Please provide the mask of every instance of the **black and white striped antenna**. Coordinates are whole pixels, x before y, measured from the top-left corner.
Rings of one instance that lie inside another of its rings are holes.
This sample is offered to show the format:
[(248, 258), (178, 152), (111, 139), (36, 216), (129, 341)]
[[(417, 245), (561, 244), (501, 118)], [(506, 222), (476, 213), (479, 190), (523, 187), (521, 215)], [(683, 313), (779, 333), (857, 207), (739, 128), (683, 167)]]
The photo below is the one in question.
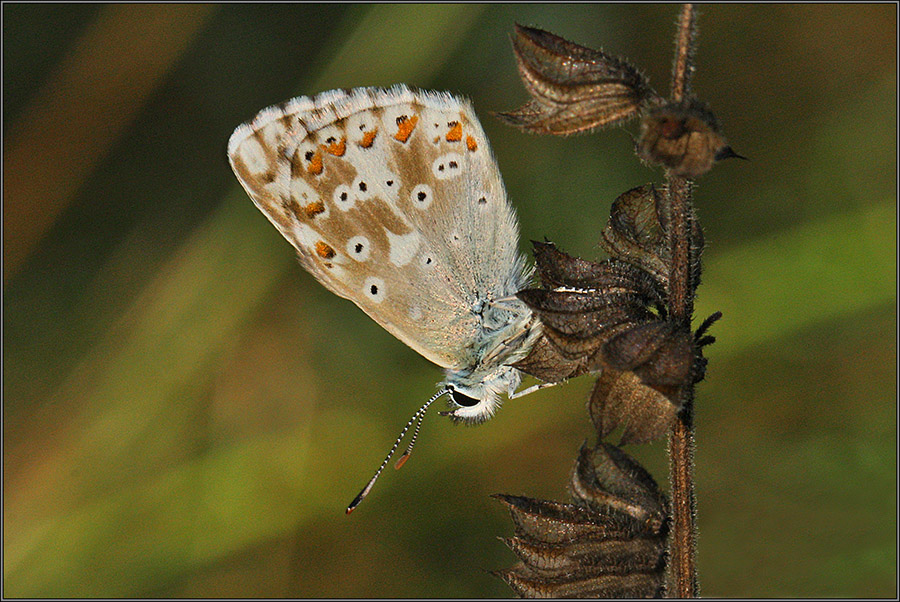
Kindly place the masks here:
[(416, 422), (416, 427), (412, 438), (409, 445), (404, 453), (398, 460), (395, 466), (396, 469), (400, 469), (410, 456), (420, 430), (425, 413), (430, 405), (440, 397), (450, 392), (450, 389), (443, 389), (437, 393), (422, 406), (410, 419), (402, 430), (394, 444), (384, 460), (372, 478), (346, 509), (346, 513), (349, 514), (362, 502), (369, 493), (377, 479), (399, 446), (402, 440), (412, 425)]

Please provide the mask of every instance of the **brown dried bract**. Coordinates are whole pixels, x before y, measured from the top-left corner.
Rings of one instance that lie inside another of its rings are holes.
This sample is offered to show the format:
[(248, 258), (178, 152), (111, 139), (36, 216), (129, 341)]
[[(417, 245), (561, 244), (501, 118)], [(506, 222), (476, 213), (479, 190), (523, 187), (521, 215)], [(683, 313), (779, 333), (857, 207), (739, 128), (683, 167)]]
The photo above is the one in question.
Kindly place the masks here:
[(586, 359), (582, 357), (572, 360), (568, 359), (552, 344), (545, 338), (541, 336), (535, 344), (528, 356), (512, 365), (516, 368), (545, 382), (559, 382), (582, 375), (588, 371)]
[[(714, 340), (703, 333), (716, 318), (707, 321), (695, 335), (681, 322), (668, 319), (666, 304), (668, 277), (672, 262), (667, 233), (668, 195), (648, 184), (622, 194), (613, 205), (609, 223), (603, 234), (602, 244), (613, 257), (598, 264), (568, 255), (549, 243), (533, 242), (536, 265), (543, 287), (523, 290), (517, 295), (533, 310), (543, 325), (543, 336), (532, 352), (515, 367), (548, 382), (558, 382), (590, 370), (600, 375), (587, 405), (601, 439), (620, 426), (624, 426), (621, 443), (643, 443), (660, 437), (667, 433), (681, 406), (681, 392), (687, 384), (702, 379), (705, 365), (700, 349)], [(695, 226), (695, 257), (699, 258), (703, 233)], [(699, 281), (699, 261), (695, 265), (694, 282)]]
[(728, 158), (746, 158), (735, 153), (725, 140), (715, 115), (699, 100), (691, 99), (683, 102), (660, 105), (646, 111), (642, 118), (640, 136), (636, 148), (639, 157), (647, 163), (660, 164), (668, 168), (674, 175), (691, 178), (695, 178), (709, 171), (715, 162)]
[[(667, 291), (669, 274), (672, 259), (668, 238), (669, 198), (666, 187), (647, 184), (632, 189), (620, 195), (612, 204), (609, 222), (602, 234), (600, 244), (610, 255), (635, 265), (646, 271)], [(696, 221), (693, 225), (692, 240), (694, 244), (693, 256), (698, 259), (694, 266), (693, 282), (699, 283), (699, 258), (703, 245), (703, 232)]]
[(515, 567), (495, 572), (521, 597), (653, 597), (663, 594), (668, 526), (668, 504), (652, 477), (628, 455), (609, 444), (600, 444), (595, 450), (582, 446), (573, 472), (570, 489), (574, 503), (569, 504), (507, 495), (494, 495), (508, 507), (515, 525), (515, 536), (502, 539), (521, 560)]
[(642, 74), (625, 60), (575, 44), (546, 31), (517, 24), (513, 44), (520, 75), (533, 100), (517, 110), (497, 115), (506, 122), (533, 133), (557, 135), (567, 135), (623, 121), (635, 116), (647, 102), (658, 97)]

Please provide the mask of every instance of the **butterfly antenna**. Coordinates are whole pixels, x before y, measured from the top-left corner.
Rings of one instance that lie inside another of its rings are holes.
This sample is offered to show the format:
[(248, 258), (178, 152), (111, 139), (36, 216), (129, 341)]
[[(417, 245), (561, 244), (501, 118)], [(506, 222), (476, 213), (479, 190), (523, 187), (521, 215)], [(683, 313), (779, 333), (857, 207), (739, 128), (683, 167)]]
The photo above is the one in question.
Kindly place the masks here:
[(367, 484), (346, 509), (346, 514), (350, 514), (365, 498), (369, 493), (377, 479), (399, 446), (401, 442), (413, 423), (417, 422), (417, 424), (412, 441), (404, 454), (398, 462), (398, 468), (404, 463), (408, 457), (420, 429), (425, 412), (432, 403), (445, 394), (450, 392), (449, 389), (443, 389), (437, 393), (422, 406), (410, 419), (404, 427), (384, 460), (369, 482)]
[(399, 470), (406, 462), (410, 455), (418, 436), (424, 419), (424, 412), (419, 417), (411, 440), (406, 450), (397, 461), (395, 464), (395, 469)]

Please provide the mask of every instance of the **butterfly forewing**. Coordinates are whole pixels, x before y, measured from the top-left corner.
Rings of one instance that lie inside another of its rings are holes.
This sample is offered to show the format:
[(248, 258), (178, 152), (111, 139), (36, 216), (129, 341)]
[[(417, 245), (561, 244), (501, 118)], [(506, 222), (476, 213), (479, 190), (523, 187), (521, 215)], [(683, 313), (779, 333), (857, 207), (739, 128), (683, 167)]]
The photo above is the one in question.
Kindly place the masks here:
[(478, 301), (512, 296), (524, 284), (523, 265), (517, 250), (517, 224), (483, 130), (469, 104), (446, 94), (413, 91), (401, 85), (390, 89), (365, 88), (324, 93), (314, 98), (302, 97), (262, 111), (254, 120), (237, 128), (228, 144), (231, 166), (254, 202), (297, 250), (302, 265), (330, 290), (354, 302), (386, 329), (437, 365), (457, 369), (475, 365), (479, 358), (481, 319), (477, 314)]

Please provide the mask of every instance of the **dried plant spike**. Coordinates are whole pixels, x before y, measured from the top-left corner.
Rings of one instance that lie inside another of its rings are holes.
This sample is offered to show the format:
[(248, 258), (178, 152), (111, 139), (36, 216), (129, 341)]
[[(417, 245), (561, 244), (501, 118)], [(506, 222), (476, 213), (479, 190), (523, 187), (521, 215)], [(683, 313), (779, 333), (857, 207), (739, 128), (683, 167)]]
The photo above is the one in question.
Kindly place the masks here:
[(695, 178), (708, 172), (717, 161), (729, 158), (747, 159), (738, 154), (727, 144), (715, 115), (699, 100), (691, 99), (686, 101), (663, 104), (647, 110), (642, 117), (641, 131), (636, 150), (640, 158), (647, 163), (664, 165), (675, 176)]
[(571, 491), (575, 505), (518, 496), (493, 495), (508, 507), (515, 524), (515, 537), (502, 539), (521, 561), (513, 567), (492, 573), (502, 579), (521, 597), (634, 598), (661, 596), (665, 588), (666, 542), (668, 531), (668, 503), (651, 476), (630, 457), (611, 445), (602, 444), (594, 450), (582, 445), (572, 478)]
[(520, 75), (532, 100), (517, 110), (497, 114), (504, 122), (532, 133), (555, 135), (567, 135), (621, 122), (637, 115), (642, 107), (659, 98), (643, 75), (625, 60), (611, 56), (601, 51), (583, 47), (546, 31), (517, 24), (512, 40)]

